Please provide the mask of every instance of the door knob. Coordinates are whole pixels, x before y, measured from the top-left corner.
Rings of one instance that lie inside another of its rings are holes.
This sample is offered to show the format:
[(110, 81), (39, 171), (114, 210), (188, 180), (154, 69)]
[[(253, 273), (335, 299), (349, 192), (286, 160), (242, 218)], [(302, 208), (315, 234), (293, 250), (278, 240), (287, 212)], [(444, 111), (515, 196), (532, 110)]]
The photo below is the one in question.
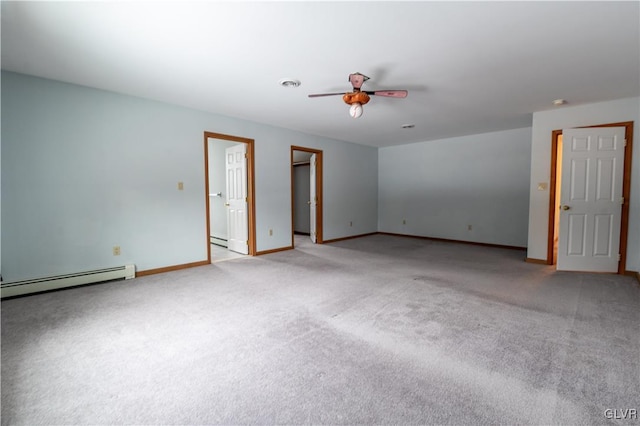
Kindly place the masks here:
[(562, 206), (562, 209), (566, 211), (566, 210), (570, 210), (570, 206), (566, 205)]
[(229, 203), (225, 203), (225, 207), (226, 205), (227, 207), (231, 205)]

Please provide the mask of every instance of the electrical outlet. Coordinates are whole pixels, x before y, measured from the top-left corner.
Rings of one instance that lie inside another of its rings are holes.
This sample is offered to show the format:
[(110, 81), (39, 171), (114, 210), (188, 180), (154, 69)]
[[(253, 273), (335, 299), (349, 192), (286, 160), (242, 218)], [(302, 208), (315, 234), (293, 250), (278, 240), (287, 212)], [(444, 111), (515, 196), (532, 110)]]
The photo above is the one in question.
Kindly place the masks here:
[(269, 236), (273, 236), (273, 230), (271, 229), (269, 229)]
[(406, 225), (406, 219), (403, 219), (402, 222), (403, 225)]
[(113, 249), (113, 254), (114, 256), (118, 256), (122, 253), (121, 252), (120, 246), (114, 246)]
[(468, 231), (472, 231), (472, 225), (468, 224), (470, 225), (467, 225), (467, 229)]
[(184, 183), (182, 182), (178, 182), (178, 190), (183, 190), (184, 188)]

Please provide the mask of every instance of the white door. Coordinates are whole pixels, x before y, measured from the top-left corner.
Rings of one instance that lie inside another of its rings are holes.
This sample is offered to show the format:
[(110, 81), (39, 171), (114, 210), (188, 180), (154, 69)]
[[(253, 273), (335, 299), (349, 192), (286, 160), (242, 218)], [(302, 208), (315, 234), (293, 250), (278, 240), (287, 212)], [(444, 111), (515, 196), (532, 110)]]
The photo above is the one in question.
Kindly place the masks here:
[(228, 249), (243, 254), (248, 254), (248, 220), (247, 207), (248, 203), (247, 196), (247, 171), (246, 144), (242, 143), (225, 150), (226, 178), (226, 192), (227, 196), (226, 200), (227, 214), (228, 240)]
[(622, 205), (622, 192), (625, 140), (625, 129), (616, 127), (563, 130), (562, 147), (562, 166), (559, 235), (557, 270), (565, 270), (603, 272), (618, 272), (618, 262)]
[(312, 154), (310, 160), (310, 199), (309, 203), (310, 209), (310, 237), (313, 243), (316, 243), (316, 214), (317, 206), (316, 183), (316, 154)]

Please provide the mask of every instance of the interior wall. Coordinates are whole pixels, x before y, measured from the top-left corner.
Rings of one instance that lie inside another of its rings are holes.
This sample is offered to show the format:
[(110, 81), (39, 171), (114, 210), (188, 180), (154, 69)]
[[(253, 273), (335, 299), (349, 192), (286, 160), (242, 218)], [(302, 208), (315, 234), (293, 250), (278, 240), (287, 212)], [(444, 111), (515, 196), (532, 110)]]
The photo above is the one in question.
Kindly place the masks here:
[(518, 129), (437, 140), (413, 144), (383, 148), (379, 149), (379, 230), (385, 232), (522, 247), (526, 247), (529, 200), (529, 170), (531, 150), (531, 128)]
[[(2, 244), (0, 243), (0, 281), (1, 283), (4, 279), (2, 275)], [(2, 215), (1, 201), (2, 199), (1, 193), (2, 183), (2, 174), (0, 171), (0, 219)], [(2, 159), (1, 155), (2, 149), (2, 138), (0, 134), (0, 168), (1, 170)], [(0, 242), (2, 241), (2, 232), (1, 220), (0, 223)], [(1, 101), (0, 104), (0, 117), (2, 117), (1, 110)]]
[[(291, 246), (291, 201), (290, 146), (299, 145), (324, 150), (324, 239), (338, 238), (377, 230), (377, 148), (333, 140), (177, 106), (80, 86), (2, 71), (2, 231), (3, 278), (7, 282), (134, 263), (139, 271), (207, 260), (204, 172), (204, 132), (208, 131), (255, 139), (256, 244), (258, 252)], [(121, 256), (114, 256), (111, 249), (116, 245), (121, 246)], [(184, 182), (184, 190), (178, 190), (178, 182)]]
[[(370, 150), (363, 146), (354, 144), (344, 144), (331, 147), (327, 144), (319, 144), (315, 146), (299, 143), (297, 145), (323, 150), (323, 241), (339, 238), (377, 232), (378, 158), (378, 148)], [(338, 192), (332, 193), (336, 189), (343, 185), (347, 185)], [(355, 151), (354, 147), (366, 148)], [(346, 119), (353, 120), (350, 116), (346, 115)], [(327, 224), (333, 224), (328, 229)], [(369, 196), (372, 192), (376, 196)]]
[(551, 158), (551, 135), (553, 130), (568, 128), (630, 121), (634, 121), (634, 127), (632, 159), (631, 191), (626, 269), (634, 271), (640, 271), (640, 140), (639, 136), (640, 120), (640, 97), (575, 106), (565, 106), (555, 109), (533, 113), (532, 131), (529, 222), (528, 229), (528, 258), (546, 260), (547, 250), (549, 196), (548, 189), (541, 191), (537, 189), (539, 183), (549, 183)]
[(310, 199), (310, 165), (297, 165), (293, 167), (294, 177), (294, 231), (307, 234), (310, 233), (310, 207), (308, 203)]
[(221, 197), (209, 197), (210, 205), (210, 235), (217, 238), (227, 240), (228, 236), (226, 197), (226, 173), (225, 150), (237, 144), (238, 143), (209, 137), (208, 142), (209, 148), (208, 152), (209, 158), (209, 194), (221, 193)]

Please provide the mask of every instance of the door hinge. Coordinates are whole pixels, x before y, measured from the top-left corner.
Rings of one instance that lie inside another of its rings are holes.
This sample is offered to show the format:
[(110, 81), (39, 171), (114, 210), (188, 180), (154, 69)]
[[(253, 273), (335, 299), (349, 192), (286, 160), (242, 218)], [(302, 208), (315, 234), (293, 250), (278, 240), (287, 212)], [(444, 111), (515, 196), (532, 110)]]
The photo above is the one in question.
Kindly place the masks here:
[(248, 247), (249, 242), (247, 239), (246, 244)]
[(626, 147), (627, 145), (627, 141), (625, 138), (623, 141), (623, 147)]
[(620, 252), (617, 256), (617, 261), (620, 262), (621, 260), (621, 256)]
[(624, 205), (625, 201), (625, 198), (623, 197), (621, 197), (620, 202), (620, 204)]
[(248, 154), (246, 153), (244, 153), (244, 157), (245, 159), (248, 158)]

